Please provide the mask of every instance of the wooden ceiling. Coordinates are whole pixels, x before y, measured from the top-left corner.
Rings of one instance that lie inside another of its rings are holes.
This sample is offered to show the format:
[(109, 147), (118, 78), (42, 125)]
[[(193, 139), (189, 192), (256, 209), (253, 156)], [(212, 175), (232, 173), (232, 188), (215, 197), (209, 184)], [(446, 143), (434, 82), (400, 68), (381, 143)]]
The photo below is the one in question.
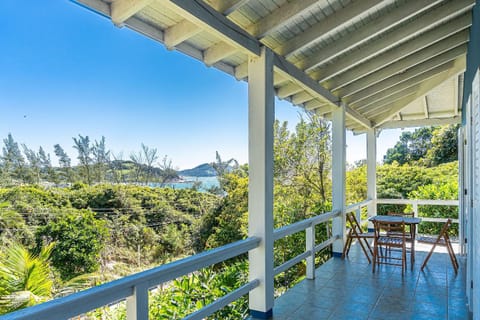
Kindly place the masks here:
[(277, 96), (329, 119), (332, 110), (344, 104), (347, 114), (346, 127), (359, 134), (370, 128), (390, 128), (457, 123), (461, 120), (461, 99), (469, 30), (472, 22), (471, 11), (475, 0), (262, 0), (73, 0), (111, 19), (116, 26), (130, 28), (165, 45), (169, 49), (180, 51), (232, 75), (240, 80), (248, 80), (248, 57), (260, 54), (261, 46), (268, 46), (274, 53), (274, 81)]

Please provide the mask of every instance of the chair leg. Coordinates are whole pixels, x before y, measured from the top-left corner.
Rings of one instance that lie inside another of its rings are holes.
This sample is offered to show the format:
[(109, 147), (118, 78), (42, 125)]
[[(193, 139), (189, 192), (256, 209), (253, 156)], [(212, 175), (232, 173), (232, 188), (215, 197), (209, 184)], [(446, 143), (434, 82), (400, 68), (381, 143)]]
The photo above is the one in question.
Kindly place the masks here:
[(449, 238), (447, 234), (445, 234), (444, 238), (449, 255), (456, 275), (458, 272), (459, 265), (457, 260), (452, 246)]
[(423, 271), (423, 270), (426, 265), (428, 261), (432, 255), (436, 247), (437, 243), (435, 242), (427, 256), (424, 261), (421, 267), (421, 271)]
[[(367, 258), (368, 262), (371, 263), (371, 260), (365, 247), (363, 243), (362, 242), (362, 238), (361, 240), (359, 237), (358, 241), (362, 249), (362, 250)], [(366, 239), (363, 239), (364, 240), (366, 241)], [(367, 244), (368, 246), (368, 243)]]
[(375, 273), (375, 268), (377, 263), (378, 255), (378, 246), (375, 244), (374, 243), (373, 254), (372, 271), (372, 273)]
[(351, 245), (353, 241), (353, 238), (350, 236), (348, 236), (344, 248), (342, 255), (342, 259), (343, 259), (348, 256), (349, 252), (351, 248)]

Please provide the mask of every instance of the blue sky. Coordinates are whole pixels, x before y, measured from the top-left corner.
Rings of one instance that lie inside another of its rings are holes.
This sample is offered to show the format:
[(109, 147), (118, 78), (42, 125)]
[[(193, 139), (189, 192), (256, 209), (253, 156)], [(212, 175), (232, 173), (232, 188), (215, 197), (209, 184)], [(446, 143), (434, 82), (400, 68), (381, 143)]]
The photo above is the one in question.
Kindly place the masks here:
[[(132, 152), (139, 151), (141, 143), (157, 149), (161, 156), (168, 155), (175, 167), (183, 169), (192, 167), (201, 163), (214, 161), (217, 149), (225, 160), (233, 157), (243, 163), (247, 163), (247, 84), (182, 54), (167, 50), (160, 44), (125, 28), (119, 29), (109, 21), (67, 0), (51, 0), (47, 1), (25, 0), (20, 9), (16, 0), (1, 0), (0, 5), (0, 32), (2, 39), (0, 50), (0, 139), (11, 133), (17, 142), (26, 144), (31, 148), (44, 147), (54, 161), (53, 145), (59, 143), (74, 160), (75, 156), (72, 137), (87, 135), (93, 140), (106, 136), (107, 147), (117, 154), (122, 150), (125, 159)], [(355, 137), (348, 132), (347, 141), (347, 160), (351, 162), (365, 158), (365, 134)], [(283, 101), (276, 101), (276, 118), (290, 122), (292, 130), (298, 119), (299, 109)], [(380, 161), (387, 148), (393, 146), (401, 132), (397, 129), (383, 132), (378, 141), (378, 157)]]

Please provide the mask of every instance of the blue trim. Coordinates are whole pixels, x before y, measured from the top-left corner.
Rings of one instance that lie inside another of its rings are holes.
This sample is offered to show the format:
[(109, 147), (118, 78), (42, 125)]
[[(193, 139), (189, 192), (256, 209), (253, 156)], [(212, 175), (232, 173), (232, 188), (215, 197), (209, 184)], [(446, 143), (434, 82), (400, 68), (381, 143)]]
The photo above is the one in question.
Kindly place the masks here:
[(374, 228), (368, 228), (368, 232), (374, 232)]
[(271, 309), (265, 312), (254, 310), (249, 310), (251, 317), (261, 319), (267, 319), (272, 318), (273, 314), (273, 310)]
[(332, 252), (332, 256), (337, 258), (341, 258), (342, 256), (342, 252)]

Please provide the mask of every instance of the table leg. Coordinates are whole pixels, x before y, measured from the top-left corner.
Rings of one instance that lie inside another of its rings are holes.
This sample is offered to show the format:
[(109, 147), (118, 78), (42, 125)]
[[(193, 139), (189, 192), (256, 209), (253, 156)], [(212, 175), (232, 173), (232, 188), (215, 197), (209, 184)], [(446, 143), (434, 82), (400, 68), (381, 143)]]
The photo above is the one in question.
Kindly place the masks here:
[(411, 270), (413, 270), (415, 259), (415, 241), (416, 229), (416, 225), (414, 224), (412, 224), (410, 228), (412, 242), (411, 247)]

